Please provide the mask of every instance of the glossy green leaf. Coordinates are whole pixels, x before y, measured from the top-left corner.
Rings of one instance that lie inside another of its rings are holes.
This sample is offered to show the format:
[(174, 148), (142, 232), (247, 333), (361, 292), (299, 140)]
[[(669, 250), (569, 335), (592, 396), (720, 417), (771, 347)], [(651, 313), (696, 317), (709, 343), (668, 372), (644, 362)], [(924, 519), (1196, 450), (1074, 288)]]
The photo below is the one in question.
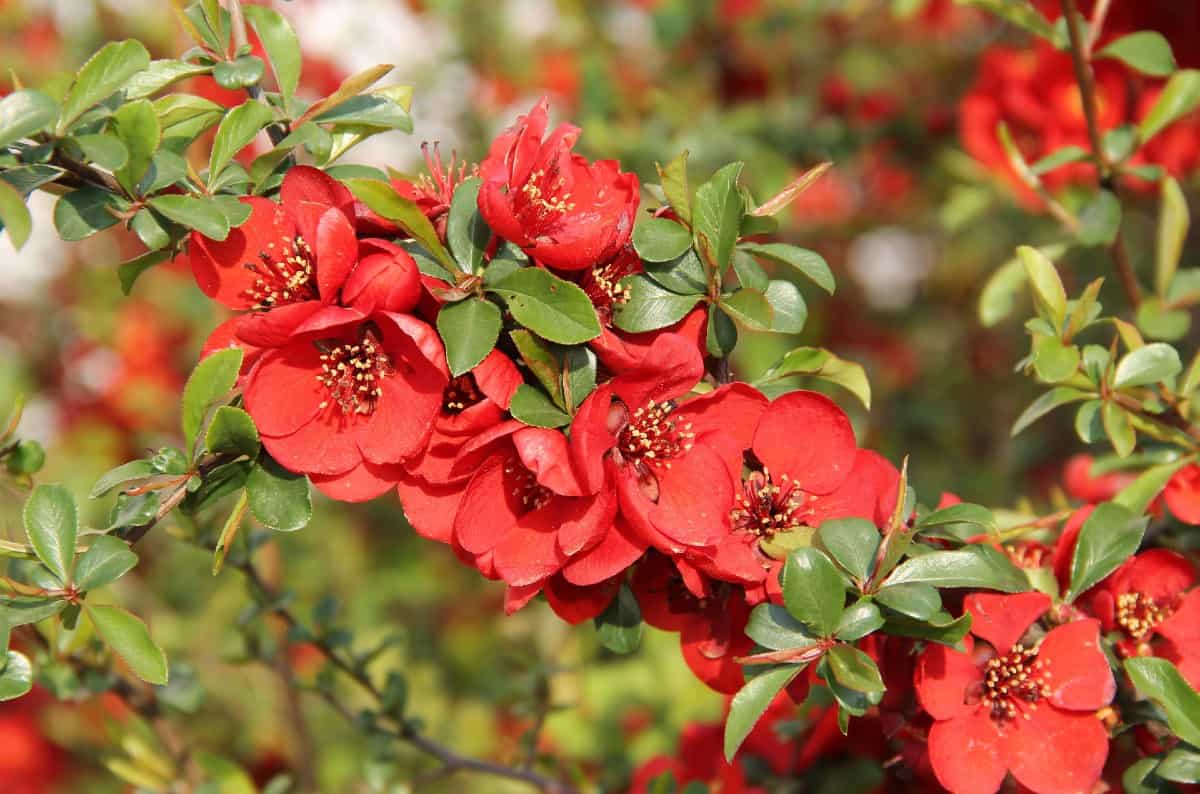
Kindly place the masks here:
[(839, 385), (851, 392), (869, 410), (871, 397), (870, 386), (864, 369), (858, 364), (840, 359), (828, 351), (821, 348), (807, 347), (798, 347), (789, 352), (773, 367), (758, 379), (757, 383), (762, 384), (793, 375), (807, 375), (817, 377)]
[(79, 558), (75, 568), (74, 582), (80, 591), (87, 592), (111, 583), (119, 578), (137, 565), (138, 558), (126, 542), (112, 535), (102, 535), (94, 539), (89, 547)]
[(26, 534), (38, 558), (63, 584), (69, 582), (75, 555), (75, 545), (78, 529), (78, 512), (74, 497), (67, 489), (59, 485), (39, 485), (31, 493), (24, 505), (23, 518)]
[(1135, 515), (1142, 515), (1157, 496), (1161, 493), (1175, 473), (1189, 463), (1187, 457), (1180, 460), (1150, 467), (1142, 472), (1130, 483), (1124, 487), (1114, 496), (1112, 501), (1127, 508)]
[(343, 180), (349, 189), (374, 212), (398, 224), (423, 246), (443, 266), (452, 270), (458, 269), (431, 223), (414, 202), (399, 195), (390, 184), (381, 180), (357, 178)]
[(789, 613), (820, 637), (830, 637), (836, 629), (842, 615), (845, 598), (843, 579), (829, 558), (819, 550), (811, 547), (798, 549), (789, 554), (781, 575), (781, 584), (785, 606)]
[(281, 93), (284, 99), (285, 107), (289, 105), (298, 87), (301, 75), (302, 57), (301, 48), (297, 36), (285, 18), (276, 11), (266, 6), (247, 4), (243, 8), (246, 19), (254, 28), (264, 48)]
[(834, 294), (836, 286), (834, 276), (825, 259), (817, 252), (784, 243), (743, 243), (739, 248), (753, 254), (791, 267), (803, 275), (829, 294)]
[(1074, 375), (1079, 366), (1081, 357), (1080, 349), (1073, 345), (1064, 344), (1056, 335), (1038, 338), (1034, 345), (1033, 356), (1034, 367), (1040, 379), (1049, 383), (1058, 383)]
[(708, 320), (706, 328), (706, 351), (715, 358), (724, 358), (729, 356), (735, 348), (738, 338), (737, 326), (729, 315), (718, 304), (711, 304), (708, 308)]
[(666, 262), (678, 258), (692, 247), (692, 235), (688, 228), (672, 220), (665, 218), (650, 218), (635, 226), (632, 239), (636, 251), (642, 259), (651, 262)]
[(544, 269), (531, 267), (519, 269), (495, 283), (488, 286), (488, 290), (502, 296), (516, 321), (545, 339), (562, 344), (577, 344), (589, 341), (600, 335), (601, 327), (592, 302), (580, 287), (557, 277)]
[(173, 59), (152, 60), (147, 68), (126, 81), (124, 88), (125, 98), (130, 101), (146, 98), (181, 80), (209, 73), (212, 67)]
[(746, 628), (746, 634), (758, 644), (770, 650), (779, 650), (804, 648), (816, 645), (821, 639), (813, 634), (801, 623), (789, 614), (783, 606), (764, 602), (754, 608)]
[(84, 161), (95, 164), (106, 170), (115, 172), (125, 166), (129, 158), (129, 153), (123, 142), (114, 135), (102, 133), (78, 135), (71, 139), (79, 148), (82, 152)]
[(552, 428), (562, 427), (570, 423), (571, 417), (554, 404), (545, 393), (527, 384), (521, 384), (514, 393), (509, 409), (514, 419), (535, 427)]
[(1085, 400), (1095, 396), (1091, 393), (1068, 387), (1055, 387), (1037, 398), (1023, 411), (1014, 424), (1010, 435), (1014, 436), (1053, 410), (1064, 405)]
[(450, 250), (464, 271), (475, 272), (482, 264), (485, 252), (491, 237), (491, 233), (478, 208), (478, 195), (482, 181), (477, 177), (472, 177), (459, 185), (455, 190), (447, 218), (446, 235)]
[(1136, 325), (1146, 338), (1170, 341), (1177, 341), (1186, 336), (1191, 326), (1191, 316), (1189, 312), (1181, 309), (1168, 309), (1158, 297), (1150, 296), (1143, 299), (1138, 305), (1136, 315)]
[(563, 354), (563, 359), (561, 379), (564, 405), (574, 411), (596, 387), (598, 361), (595, 353), (586, 346), (569, 347)]
[(624, 282), (630, 289), (629, 300), (615, 308), (613, 322), (618, 328), (631, 332), (642, 332), (667, 327), (683, 319), (699, 300), (699, 295), (680, 295), (663, 288), (645, 276), (634, 276)]
[(883, 626), (885, 621), (878, 607), (869, 600), (862, 600), (845, 609), (835, 631), (836, 638), (845, 642), (854, 642), (876, 631)]
[(967, 587), (1005, 592), (1021, 592), (1029, 589), (1028, 579), (1003, 553), (987, 545), (973, 544), (955, 550), (935, 551), (908, 559), (895, 568), (883, 583), (884, 587), (902, 584), (924, 584), (936, 587)]
[(165, 654), (153, 641), (145, 624), (140, 618), (118, 606), (87, 606), (87, 613), (100, 637), (127, 663), (132, 671), (141, 679), (155, 685), (165, 685), (168, 680), (168, 668)]
[(770, 330), (779, 333), (797, 334), (803, 331), (808, 315), (807, 305), (798, 288), (791, 281), (779, 280), (771, 280), (765, 292), (765, 297), (772, 310)]
[(804, 669), (804, 665), (786, 665), (765, 672), (751, 679), (736, 693), (732, 699), (725, 727), (724, 740), (724, 751), (726, 760), (730, 762), (744, 741), (776, 696)]
[(170, 220), (194, 230), (214, 241), (222, 241), (227, 238), (230, 230), (229, 220), (215, 199), (181, 195), (161, 195), (147, 200), (150, 206)]
[(32, 218), (29, 210), (21, 194), (6, 181), (0, 180), (0, 227), (7, 232), (14, 249), (20, 250), (27, 241), (32, 231)]
[(688, 151), (685, 150), (664, 167), (656, 164), (663, 191), (676, 215), (686, 224), (691, 225), (692, 221), (691, 198), (691, 193), (688, 182), (687, 165)]
[(1154, 774), (1161, 779), (1178, 783), (1190, 784), (1200, 782), (1200, 752), (1193, 751), (1182, 747), (1177, 747), (1170, 751), (1154, 770)]
[(677, 258), (663, 262), (648, 261), (644, 263), (645, 275), (661, 286), (672, 292), (682, 295), (701, 295), (707, 292), (708, 286), (705, 268), (699, 257), (693, 249), (689, 247)]
[(269, 107), (262, 103), (251, 99), (227, 112), (221, 120), (213, 144), (209, 164), (209, 181), (213, 179), (223, 171), (226, 165), (232, 161), (235, 155), (248, 145), (258, 136), (259, 132), (273, 120), (273, 114)]
[(770, 284), (770, 278), (754, 256), (747, 252), (743, 246), (735, 249), (732, 261), (734, 271), (740, 286), (766, 292)]
[(118, 267), (118, 276), (123, 294), (129, 295), (138, 278), (145, 272), (154, 266), (170, 258), (170, 250), (157, 250), (148, 252), (140, 256), (122, 263)]
[(11, 649), (6, 651), (5, 665), (0, 670), (0, 702), (11, 700), (22, 697), (31, 691), (33, 682), (33, 668), (28, 658), (24, 654)]
[(118, 181), (129, 193), (134, 193), (151, 165), (154, 154), (160, 145), (161, 133), (158, 117), (151, 102), (145, 99), (124, 104), (118, 108), (113, 117), (113, 132), (124, 144), (128, 157), (125, 166), (114, 173)]
[(1077, 235), (1080, 241), (1085, 245), (1111, 245), (1115, 239), (1121, 222), (1122, 215), (1120, 201), (1111, 191), (1101, 190), (1083, 208), (1079, 214), (1080, 224)]
[(841, 685), (859, 692), (882, 692), (885, 688), (878, 668), (872, 659), (863, 652), (850, 645), (840, 644), (830, 649), (826, 657), (833, 675)]
[(1169, 660), (1153, 657), (1138, 657), (1125, 660), (1125, 670), (1138, 691), (1162, 707), (1166, 713), (1168, 726), (1176, 736), (1195, 747), (1200, 747), (1200, 694), (1188, 684), (1175, 666)]
[(764, 294), (758, 291), (746, 288), (741, 288), (729, 295), (723, 296), (720, 303), (721, 308), (740, 324), (753, 330), (769, 330), (772, 325), (774, 312), (769, 302)]
[(841, 567), (859, 582), (865, 581), (870, 574), (880, 540), (880, 533), (872, 522), (858, 518), (845, 518), (825, 521), (820, 525), (817, 535), (818, 542)]
[(1094, 57), (1099, 58), (1111, 58), (1121, 61), (1136, 71), (1155, 77), (1166, 77), (1175, 70), (1176, 64), (1169, 42), (1162, 34), (1155, 31), (1139, 31), (1119, 37), (1098, 51)]
[(228, 405), (221, 405), (214, 411), (205, 435), (205, 447), (209, 452), (220, 454), (243, 455), (253, 458), (258, 454), (260, 442), (258, 433), (253, 420), (247, 412), (240, 408)]
[(974, 525), (986, 531), (994, 531), (997, 526), (995, 518), (991, 511), (982, 506), (969, 503), (959, 503), (935, 510), (921, 518), (914, 528), (919, 531), (941, 526), (964, 523)]
[(1104, 430), (1117, 454), (1122, 457), (1126, 457), (1133, 452), (1136, 444), (1136, 434), (1130, 420), (1129, 415), (1123, 408), (1114, 402), (1105, 401), (1101, 408), (1101, 419)]
[(1151, 343), (1130, 352), (1121, 359), (1115, 370), (1112, 386), (1118, 389), (1153, 384), (1175, 376), (1182, 371), (1182, 365), (1177, 351), (1171, 345), (1163, 343)]
[(18, 140), (34, 135), (54, 123), (58, 116), (59, 106), (51, 97), (39, 91), (27, 89), (15, 91), (0, 99), (0, 149)]
[(1106, 577), (1135, 552), (1140, 544), (1148, 522), (1147, 518), (1136, 515), (1124, 506), (1111, 501), (1097, 506), (1081, 527), (1075, 546), (1071, 566), (1070, 589), (1064, 600), (1072, 601)]
[(209, 407), (229, 394), (235, 385), (242, 364), (243, 352), (240, 348), (227, 348), (213, 353), (200, 361), (189, 376), (184, 388), (182, 400), (182, 429), (184, 437), (187, 441), (189, 458)]
[(122, 207), (119, 200), (108, 192), (98, 188), (86, 187), (66, 194), (59, 198), (54, 210), (54, 221), (56, 229), (63, 240), (72, 242), (84, 239), (99, 231), (106, 229), (116, 224), (121, 219), (114, 213)]
[(606, 649), (619, 654), (628, 654), (634, 652), (640, 645), (644, 629), (640, 609), (633, 593), (627, 585), (623, 585), (616, 596), (605, 610), (594, 621), (598, 640)]
[(926, 620), (938, 613), (942, 605), (940, 594), (934, 586), (917, 583), (887, 585), (875, 593), (874, 597), (877, 602), (892, 610), (917, 620)]
[(254, 464), (245, 483), (250, 511), (254, 518), (269, 528), (282, 531), (294, 531), (306, 526), (313, 515), (308, 481), (304, 476), (287, 471), (275, 461), (264, 454)]
[(150, 61), (149, 54), (144, 45), (134, 39), (118, 42), (110, 42), (94, 54), (81, 68), (63, 100), (57, 128), (58, 135), (63, 134), (76, 119), (86, 111), (123, 87), (135, 75), (149, 67)]
[(1065, 290), (1054, 265), (1047, 256), (1038, 249), (1027, 246), (1022, 246), (1017, 249), (1018, 257), (1026, 271), (1026, 275), (1033, 289), (1036, 302), (1042, 315), (1051, 322), (1052, 327), (1056, 330), (1061, 327), (1067, 309), (1067, 298)]
[(1154, 104), (1142, 119), (1139, 126), (1139, 137), (1144, 144), (1172, 122), (1188, 114), (1200, 104), (1200, 70), (1187, 69), (1175, 72), (1168, 80), (1163, 90)]
[(465, 300), (444, 305), (438, 313), (436, 324), (445, 346), (447, 360), (452, 376), (462, 375), (475, 367), (494, 349), (501, 329), (502, 319), (500, 309), (493, 303), (483, 298), (473, 297)]
[(693, 226), (698, 248), (701, 235), (708, 240), (714, 261), (713, 265), (722, 271), (729, 263), (740, 232), (740, 224), (744, 208), (741, 194), (738, 188), (738, 178), (744, 165), (738, 161), (725, 166), (719, 170), (706, 182), (697, 188), (694, 200)]

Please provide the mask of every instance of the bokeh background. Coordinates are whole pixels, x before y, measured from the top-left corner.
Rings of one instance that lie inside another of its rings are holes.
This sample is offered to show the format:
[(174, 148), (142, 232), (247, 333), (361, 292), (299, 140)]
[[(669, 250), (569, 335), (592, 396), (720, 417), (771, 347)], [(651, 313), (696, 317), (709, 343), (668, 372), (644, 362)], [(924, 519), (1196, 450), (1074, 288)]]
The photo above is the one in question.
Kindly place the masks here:
[[(854, 417), (860, 440), (898, 463), (906, 455), (917, 494), (930, 504), (945, 490), (993, 506), (1012, 505), (1017, 494), (1052, 503), (1072, 436), (1068, 418), (1012, 440), (1008, 428), (1037, 389), (1012, 369), (1027, 346), (1017, 317), (984, 327), (976, 309), (982, 286), (1019, 243), (1049, 240), (1056, 226), (987, 154), (995, 121), (985, 71), (1030, 66), (1000, 58), (1006, 48), (1029, 46), (1021, 33), (952, 0), (294, 0), (274, 3), (294, 23), (305, 49), (303, 92), (322, 97), (350, 74), (379, 62), (396, 65), (387, 81), (414, 85), (414, 135), (381, 135), (354, 152), (352, 159), (418, 173), (423, 140), (472, 163), (483, 156), (490, 138), (546, 94), (556, 117), (584, 128), (579, 148), (590, 157), (618, 158), (645, 181), (656, 181), (654, 165), (689, 149), (694, 180), (730, 160), (746, 161), (744, 181), (760, 201), (821, 160), (835, 166), (781, 216), (781, 237), (825, 254), (840, 281), (834, 298), (800, 285), (809, 300), (809, 326), (799, 339), (744, 334), (734, 369), (750, 380), (795, 344), (821, 345), (868, 368), (875, 396), (869, 414), (843, 393), (834, 393)], [(621, 658), (600, 650), (589, 627), (568, 628), (541, 603), (502, 619), (502, 589), (458, 564), (449, 550), (413, 536), (393, 498), (358, 508), (319, 501), (314, 522), (259, 552), (270, 580), (295, 590), (297, 612), (332, 626), (356, 626), (355, 648), (382, 647), (379, 666), (409, 675), (411, 711), (424, 717), (432, 735), (459, 749), (507, 761), (521, 756), (541, 713), (546, 716), (538, 747), (610, 791), (622, 791), (634, 766), (674, 747), (685, 724), (719, 720), (724, 703), (686, 672), (673, 637), (649, 630), (639, 653)], [(222, 318), (181, 267), (159, 267), (123, 297), (114, 267), (140, 250), (135, 238), (111, 232), (73, 246), (58, 242), (50, 220), (53, 198), (36, 196), (34, 237), (19, 254), (0, 236), (0, 410), (26, 396), (22, 434), (43, 441), (50, 455), (43, 481), (63, 481), (82, 497), (99, 473), (178, 438), (178, 395), (205, 336)], [(243, 764), (258, 781), (311, 762), (326, 792), (403, 791), (417, 758), (360, 740), (319, 700), (304, 701), (307, 728), (301, 730), (273, 672), (245, 662), (251, 644), (286, 642), (279, 631), (243, 628), (248, 598), (237, 571), (212, 576), (210, 554), (171, 539), (169, 529), (144, 543), (143, 564), (116, 595), (147, 618), (175, 665), (172, 679), (189, 743)], [(0, 707), (0, 791), (18, 794), (127, 791), (104, 768), (142, 742), (143, 728), (112, 698), (56, 703), (49, 690), (76, 691), (62, 681), (44, 680), (41, 695)], [(187, 49), (168, 0), (0, 0), (0, 91), (73, 69), (104, 41), (137, 36), (160, 58)], [(810, 790), (867, 791), (879, 783), (877, 764), (840, 756), (827, 762)], [(1196, 2), (1173, 0), (1163, 23), (1183, 63), (1200, 52), (1180, 36), (1200, 37)], [(1060, 97), (1044, 74), (1028, 90), (1071, 136), (1070, 72)], [(1153, 203), (1134, 195), (1126, 218), (1134, 259), (1144, 265)], [(1072, 292), (1109, 267), (1102, 249), (1083, 249), (1066, 262)], [(0, 537), (20, 537), (19, 490), (0, 491)], [(300, 681), (319, 675), (317, 656), (297, 641), (285, 652)], [(461, 776), (420, 790), (507, 791), (500, 783)], [(200, 79), (186, 89), (232, 105), (242, 99)], [(99, 526), (110, 504), (98, 499), (87, 506), (87, 520)]]

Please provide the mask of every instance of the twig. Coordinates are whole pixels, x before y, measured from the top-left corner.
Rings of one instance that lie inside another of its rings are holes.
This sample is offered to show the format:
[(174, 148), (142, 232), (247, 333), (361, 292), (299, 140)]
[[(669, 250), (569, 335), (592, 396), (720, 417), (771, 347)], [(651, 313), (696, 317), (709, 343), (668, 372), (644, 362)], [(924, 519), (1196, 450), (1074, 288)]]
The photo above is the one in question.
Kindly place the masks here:
[[(1061, 6), (1066, 20), (1073, 65), (1080, 92), (1090, 142), (1100, 175), (1101, 186), (1118, 194), (1112, 164), (1105, 153), (1097, 116), (1097, 103), (1094, 80), (1089, 60), (1091, 49), (1085, 49), (1075, 0), (1061, 0)], [(1126, 251), (1119, 225), (1110, 250), (1124, 290), (1133, 309), (1137, 310), (1141, 299), (1141, 291)]]
[(1087, 44), (1087, 51), (1090, 57), (1091, 53), (1095, 48), (1103, 29), (1106, 18), (1111, 4), (1111, 0), (1097, 0), (1094, 7), (1092, 17), (1089, 26), (1089, 32)]

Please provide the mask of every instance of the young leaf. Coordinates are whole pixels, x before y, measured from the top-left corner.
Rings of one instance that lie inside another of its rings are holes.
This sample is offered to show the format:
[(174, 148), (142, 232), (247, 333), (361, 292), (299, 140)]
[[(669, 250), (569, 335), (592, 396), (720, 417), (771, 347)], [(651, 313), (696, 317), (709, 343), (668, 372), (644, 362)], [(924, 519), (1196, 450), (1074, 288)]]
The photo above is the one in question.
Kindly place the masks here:
[(1113, 379), (1112, 386), (1117, 389), (1148, 385), (1173, 377), (1182, 371), (1182, 365), (1178, 352), (1171, 345), (1164, 343), (1151, 343), (1130, 352), (1123, 357), (1116, 367)]
[(1170, 77), (1158, 98), (1142, 120), (1139, 127), (1139, 138), (1144, 144), (1164, 128), (1177, 119), (1189, 113), (1200, 104), (1200, 70), (1187, 69), (1177, 71)]
[(1138, 72), (1155, 77), (1166, 77), (1175, 70), (1176, 65), (1169, 42), (1162, 34), (1155, 31), (1139, 31), (1122, 36), (1095, 53), (1095, 58), (1110, 58), (1119, 60)]
[(603, 646), (614, 653), (629, 654), (636, 650), (640, 645), (644, 629), (640, 609), (633, 593), (627, 585), (623, 585), (616, 596), (605, 610), (594, 620), (598, 639)]
[(811, 547), (798, 549), (790, 553), (785, 563), (781, 579), (784, 602), (788, 612), (821, 637), (830, 637), (836, 629), (843, 611), (845, 594), (842, 577), (827, 556), (819, 550)]
[(14, 650), (5, 650), (5, 664), (0, 669), (0, 702), (16, 699), (28, 694), (32, 690), (33, 676), (33, 668), (28, 658), (23, 654)]
[(734, 756), (755, 725), (778, 694), (804, 669), (805, 665), (786, 665), (768, 671), (751, 679), (732, 698), (724, 736), (724, 751), (726, 760), (732, 762)]
[(791, 245), (780, 243), (742, 243), (740, 249), (770, 260), (790, 266), (810, 280), (827, 293), (834, 294), (836, 286), (833, 274), (824, 258), (817, 252)]
[(258, 454), (260, 442), (258, 433), (253, 420), (247, 412), (235, 406), (224, 405), (218, 407), (214, 412), (205, 435), (205, 447), (209, 452), (242, 455), (252, 458)]
[(937, 587), (968, 587), (1006, 592), (1023, 592), (1029, 589), (1028, 579), (1004, 554), (987, 545), (971, 544), (955, 550), (932, 552), (908, 559), (895, 568), (883, 583), (884, 588), (902, 584), (925, 584)]
[(589, 341), (600, 335), (601, 327), (593, 305), (584, 291), (575, 284), (563, 280), (540, 268), (529, 267), (519, 269), (495, 283), (488, 286), (488, 290), (502, 296), (515, 320), (545, 339), (562, 344), (576, 344)]
[(656, 164), (663, 191), (676, 215), (686, 224), (690, 226), (692, 222), (691, 193), (688, 183), (687, 166), (688, 151), (685, 150), (664, 167)]
[(1055, 330), (1060, 329), (1066, 313), (1067, 299), (1065, 290), (1055, 267), (1048, 257), (1036, 248), (1021, 246), (1017, 250), (1018, 257), (1025, 269), (1028, 278), (1033, 288), (1035, 299), (1043, 316), (1050, 321)]
[(1132, 453), (1136, 445), (1136, 433), (1133, 427), (1128, 413), (1121, 406), (1114, 402), (1105, 401), (1101, 408), (1101, 418), (1104, 431), (1118, 456), (1126, 457)]
[(182, 429), (184, 437), (187, 441), (189, 458), (209, 406), (229, 393), (234, 387), (242, 364), (243, 352), (237, 348), (228, 348), (216, 352), (201, 360), (194, 369), (185, 384), (182, 400)]
[(1174, 279), (1188, 230), (1190, 218), (1186, 199), (1178, 183), (1174, 178), (1168, 177), (1161, 183), (1160, 200), (1160, 210), (1157, 229), (1155, 269), (1155, 290), (1159, 297), (1166, 298), (1168, 289)]
[(720, 305), (729, 315), (744, 326), (753, 330), (769, 330), (772, 325), (774, 312), (765, 295), (758, 291), (746, 288), (741, 288), (730, 294), (722, 297)]
[(273, 113), (268, 106), (251, 98), (227, 113), (219, 124), (210, 157), (208, 178), (210, 181), (217, 177), (232, 160), (237, 153), (252, 142), (259, 132), (273, 120)]
[(119, 607), (107, 606), (87, 606), (87, 612), (98, 634), (129, 666), (139, 678), (155, 685), (165, 685), (168, 680), (168, 669), (165, 654), (153, 641), (145, 624), (140, 618)]
[(493, 303), (483, 298), (473, 297), (465, 300), (444, 305), (438, 313), (436, 322), (439, 333), (444, 343), (448, 365), (453, 376), (462, 375), (477, 366), (495, 347), (502, 324), (501, 310)]
[(838, 683), (853, 690), (866, 693), (881, 692), (885, 689), (880, 672), (873, 660), (863, 652), (849, 645), (839, 644), (830, 649), (826, 656), (831, 670)]
[(880, 540), (880, 533), (872, 522), (857, 517), (824, 521), (820, 526), (817, 536), (819, 543), (842, 568), (859, 582), (863, 582), (868, 578)]
[(23, 512), (24, 527), (30, 543), (41, 562), (64, 584), (70, 581), (75, 554), (75, 545), (78, 528), (78, 513), (74, 498), (67, 489), (59, 485), (39, 485), (31, 493), (25, 504)]
[(245, 483), (250, 510), (254, 518), (269, 528), (282, 531), (294, 531), (306, 526), (313, 515), (308, 481), (304, 476), (287, 471), (275, 461), (264, 454), (254, 464)]
[(1096, 395), (1069, 387), (1055, 387), (1037, 398), (1025, 409), (1015, 422), (1010, 435), (1015, 436), (1042, 417), (1060, 406), (1089, 399)]
[(699, 249), (701, 236), (707, 239), (712, 248), (713, 265), (723, 272), (729, 262), (740, 231), (740, 223), (744, 208), (741, 194), (738, 188), (738, 178), (744, 164), (737, 162), (725, 166), (716, 172), (709, 181), (699, 187), (695, 194), (694, 217), (695, 238)]
[(138, 558), (126, 542), (112, 535), (103, 535), (96, 538), (89, 547), (79, 558), (75, 568), (74, 582), (80, 591), (87, 592), (115, 581), (137, 565)]
[(455, 190), (447, 218), (446, 235), (449, 247), (462, 269), (469, 273), (475, 272), (482, 264), (485, 252), (491, 237), (491, 233), (478, 208), (478, 195), (482, 179), (473, 176), (459, 185)]
[(14, 92), (0, 99), (0, 148), (41, 131), (56, 120), (59, 110), (58, 105), (51, 97), (39, 91), (26, 89)]
[(1200, 747), (1200, 693), (1193, 689), (1169, 660), (1152, 657), (1137, 657), (1125, 660), (1125, 669), (1138, 691), (1160, 705), (1166, 713), (1168, 726), (1175, 735), (1193, 746)]
[(833, 164), (829, 161), (825, 161), (807, 170), (791, 182), (781, 191), (773, 197), (765, 202), (750, 213), (753, 217), (766, 217), (776, 214), (788, 206), (791, 202), (820, 178)]
[(248, 4), (242, 8), (246, 19), (254, 28), (268, 58), (286, 108), (290, 107), (292, 99), (298, 87), (301, 75), (302, 55), (298, 37), (284, 17), (267, 6)]
[(1033, 364), (1039, 379), (1049, 383), (1058, 383), (1074, 375), (1079, 366), (1081, 358), (1080, 350), (1077, 346), (1064, 344), (1057, 336), (1042, 336), (1036, 340), (1033, 349)]
[(389, 183), (377, 179), (351, 178), (344, 180), (345, 184), (368, 208), (400, 226), (417, 241), (444, 267), (453, 273), (459, 270), (450, 254), (442, 243), (434, 227), (413, 201), (399, 195)]
[(676, 222), (666, 218), (650, 218), (637, 225), (634, 229), (632, 239), (635, 250), (643, 260), (651, 262), (668, 262), (681, 256), (691, 248), (692, 238), (690, 230)]
[(133, 76), (147, 68), (150, 63), (149, 53), (141, 43), (135, 40), (127, 40), (120, 42), (110, 42), (94, 54), (81, 68), (63, 101), (56, 132), (61, 136), (80, 115), (118, 90)]
[(230, 229), (229, 219), (214, 199), (182, 195), (159, 195), (148, 200), (149, 205), (155, 210), (171, 220), (196, 231), (214, 241), (224, 241), (228, 236)]
[(1149, 518), (1136, 516), (1127, 508), (1113, 501), (1098, 505), (1081, 527), (1075, 546), (1071, 566), (1070, 589), (1065, 598), (1069, 603), (1106, 577), (1135, 552), (1140, 544)]
[(770, 330), (779, 333), (797, 334), (803, 331), (808, 316), (806, 303), (798, 288), (791, 281), (781, 280), (770, 280), (764, 294), (772, 310)]
[(0, 227), (7, 231), (14, 250), (20, 250), (28, 240), (32, 230), (32, 218), (29, 210), (21, 194), (6, 181), (0, 179)]

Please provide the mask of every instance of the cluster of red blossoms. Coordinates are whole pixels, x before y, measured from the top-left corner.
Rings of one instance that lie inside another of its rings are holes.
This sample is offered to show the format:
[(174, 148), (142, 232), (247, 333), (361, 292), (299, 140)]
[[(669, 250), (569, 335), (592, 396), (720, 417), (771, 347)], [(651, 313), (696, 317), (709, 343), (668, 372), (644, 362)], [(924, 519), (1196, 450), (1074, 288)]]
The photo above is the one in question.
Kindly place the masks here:
[[(792, 391), (770, 400), (748, 384), (724, 382), (705, 368), (706, 314), (699, 309), (661, 331), (632, 335), (612, 325), (613, 308), (630, 299), (621, 279), (643, 268), (629, 241), (640, 201), (638, 180), (611, 161), (590, 162), (572, 151), (580, 130), (566, 124), (549, 131), (544, 102), (500, 136), (475, 170), (430, 158), (431, 174), (418, 182), (394, 182), (445, 240), (453, 200), (469, 175), (478, 177), (477, 211), (490, 230), (484, 265), (502, 249), (579, 286), (592, 300), (602, 331), (587, 344), (598, 363), (594, 388), (576, 400), (566, 428), (535, 427), (513, 416), (513, 397), (534, 373), (508, 334), (472, 370), (452, 377), (437, 324), (440, 311), (480, 285), (480, 273), (465, 273), (455, 284), (421, 271), (399, 228), (362, 205), (343, 185), (313, 167), (291, 168), (276, 200), (250, 197), (250, 219), (221, 243), (193, 234), (190, 249), (192, 271), (204, 292), (238, 313), (213, 333), (207, 351), (233, 345), (245, 350), (241, 392), (269, 455), (335, 499), (361, 502), (395, 489), (416, 532), (450, 547), (464, 562), (507, 585), (506, 611), (516, 611), (541, 592), (558, 615), (573, 624), (602, 614), (627, 584), (647, 624), (679, 634), (684, 658), (696, 675), (716, 691), (734, 694), (744, 683), (742, 664), (755, 647), (745, 628), (755, 605), (784, 602), (780, 581), (783, 557), (827, 520), (855, 517), (888, 527), (902, 491), (898, 469), (875, 452), (858, 448), (850, 421), (832, 400), (816, 392)], [(874, 737), (870, 746), (892, 776), (957, 792), (994, 792), (1009, 774), (1032, 792), (1089, 791), (1110, 759), (1109, 723), (1117, 683), (1101, 647), (1101, 632), (1122, 634), (1117, 653), (1170, 657), (1193, 682), (1200, 672), (1200, 597), (1190, 563), (1173, 552), (1151, 550), (1134, 558), (1069, 606), (1038, 592), (1009, 595), (949, 592), (948, 609), (973, 616), (971, 635), (955, 648), (875, 633), (856, 643), (879, 665), (887, 688), (882, 701), (854, 724)], [(753, 791), (741, 766), (716, 763), (707, 749), (688, 761), (657, 760), (637, 778), (645, 786), (655, 771), (723, 784), (725, 792)], [(1063, 589), (1086, 506), (1064, 528), (1056, 545), (1025, 541), (1005, 550), (1019, 566), (1058, 572)], [(804, 703), (819, 678), (813, 665), (788, 686), (787, 697)], [(828, 744), (839, 731), (837, 708), (828, 708), (811, 723)], [(813, 762), (812, 754), (775, 763), (779, 775)], [(745, 746), (750, 754), (769, 743), (770, 724)], [(699, 747), (709, 747), (713, 732), (697, 729)]]

